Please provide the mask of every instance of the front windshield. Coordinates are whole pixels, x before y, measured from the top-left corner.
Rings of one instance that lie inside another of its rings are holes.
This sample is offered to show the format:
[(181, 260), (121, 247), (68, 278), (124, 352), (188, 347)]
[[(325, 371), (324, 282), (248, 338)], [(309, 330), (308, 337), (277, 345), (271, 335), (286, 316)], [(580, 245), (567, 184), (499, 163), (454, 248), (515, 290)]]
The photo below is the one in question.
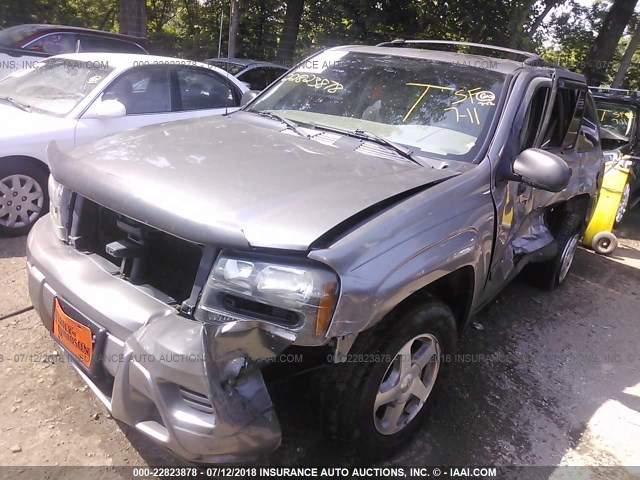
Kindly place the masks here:
[(18, 71), (0, 81), (0, 98), (8, 97), (32, 109), (56, 115), (66, 115), (82, 101), (90, 92), (94, 90), (113, 69), (104, 62), (88, 62), (59, 58), (54, 58), (36, 63), (36, 68)]
[(43, 27), (38, 25), (20, 25), (18, 26), (10, 27), (0, 31), (0, 45), (9, 47), (13, 47), (23, 40), (32, 36), (42, 29), (43, 31)]
[(250, 106), (253, 111), (278, 111), (278, 114), (300, 123), (323, 125), (352, 131), (358, 129), (374, 133), (396, 143), (410, 147), (416, 153), (453, 160), (473, 161), (484, 141), (496, 112), (496, 107), (505, 79), (503, 74), (462, 64), (446, 63), (417, 58), (338, 51), (324, 52), (308, 60), (288, 74)]
[(633, 128), (636, 113), (636, 109), (633, 105), (596, 100), (597, 108), (602, 131), (602, 140), (603, 146), (606, 150), (617, 148), (629, 143)]

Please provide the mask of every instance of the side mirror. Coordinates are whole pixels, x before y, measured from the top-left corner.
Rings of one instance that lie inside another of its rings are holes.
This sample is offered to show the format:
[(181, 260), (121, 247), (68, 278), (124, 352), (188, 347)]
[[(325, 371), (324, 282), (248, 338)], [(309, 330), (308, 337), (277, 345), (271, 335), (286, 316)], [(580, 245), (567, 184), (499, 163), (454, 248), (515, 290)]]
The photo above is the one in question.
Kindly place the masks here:
[(563, 159), (552, 153), (540, 149), (530, 148), (520, 153), (516, 158), (513, 164), (511, 175), (504, 175), (509, 180), (521, 181), (533, 187), (552, 192), (561, 192), (568, 184), (572, 174), (572, 170)]
[(86, 118), (116, 118), (126, 116), (126, 109), (123, 104), (116, 100), (104, 100), (94, 103), (88, 110), (83, 117)]
[(260, 92), (255, 90), (250, 90), (245, 92), (244, 92), (241, 98), (241, 102), (240, 103), (241, 107), (243, 107), (251, 102), (257, 97)]

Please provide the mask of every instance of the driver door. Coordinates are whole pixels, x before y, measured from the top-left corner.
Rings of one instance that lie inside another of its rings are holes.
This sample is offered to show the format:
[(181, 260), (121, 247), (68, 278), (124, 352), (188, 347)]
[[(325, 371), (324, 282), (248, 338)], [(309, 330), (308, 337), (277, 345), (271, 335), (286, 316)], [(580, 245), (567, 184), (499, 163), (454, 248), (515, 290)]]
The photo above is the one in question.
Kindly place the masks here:
[(93, 103), (92, 107), (105, 100), (116, 100), (124, 105), (126, 110), (126, 115), (113, 118), (104, 118), (94, 117), (91, 106), (76, 123), (75, 145), (77, 146), (119, 132), (154, 124), (170, 121), (176, 119), (176, 114), (172, 109), (171, 66), (155, 65), (131, 69), (115, 79)]
[[(523, 182), (508, 180), (493, 181), (492, 194), (496, 208), (497, 229), (489, 276), (485, 292), (485, 299), (491, 299), (517, 271), (519, 259), (533, 249), (543, 247), (546, 242), (553, 240), (550, 234), (547, 235), (535, 220), (535, 204), (536, 190)], [(545, 119), (550, 114), (549, 110), (554, 92), (554, 84), (552, 78), (536, 78), (530, 83), (516, 117), (508, 147), (499, 161), (498, 172), (513, 168), (512, 164), (518, 154), (529, 148), (540, 147), (543, 140)]]

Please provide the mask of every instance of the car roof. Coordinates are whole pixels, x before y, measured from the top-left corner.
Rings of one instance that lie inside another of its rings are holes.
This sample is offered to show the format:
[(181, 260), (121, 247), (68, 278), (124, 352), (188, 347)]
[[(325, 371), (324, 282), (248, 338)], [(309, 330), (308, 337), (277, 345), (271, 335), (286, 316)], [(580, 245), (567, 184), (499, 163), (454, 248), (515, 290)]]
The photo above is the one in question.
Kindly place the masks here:
[(335, 47), (329, 50), (343, 50), (362, 53), (397, 56), (437, 61), (446, 63), (450, 63), (479, 68), (493, 71), (508, 75), (524, 69), (553, 70), (560, 73), (563, 77), (574, 80), (584, 82), (584, 76), (556, 66), (534, 57), (530, 63), (509, 59), (499, 58), (494, 56), (463, 53), (438, 50), (421, 47), (416, 48), (402, 45), (392, 46), (388, 44), (378, 46), (368, 46), (354, 45)]
[(217, 71), (222, 74), (227, 75), (225, 71), (206, 63), (181, 58), (143, 54), (119, 53), (95, 52), (87, 52), (83, 53), (71, 53), (58, 55), (50, 58), (62, 58), (74, 61), (83, 62), (105, 62), (117, 69), (128, 68), (134, 66), (147, 66), (167, 64), (179, 66), (195, 66)]
[(257, 65), (264, 66), (276, 67), (284, 69), (288, 68), (272, 62), (251, 59), (239, 58), (209, 58), (204, 61), (207, 62), (212, 62), (231, 63), (242, 66), (253, 66)]
[(144, 44), (146, 43), (146, 39), (142, 37), (138, 37), (130, 35), (110, 32), (102, 30), (81, 27), (53, 24), (24, 24), (18, 26), (28, 26), (36, 28), (44, 32), (51, 31), (59, 31), (83, 33), (88, 33), (101, 36), (105, 36), (119, 39), (131, 42)]

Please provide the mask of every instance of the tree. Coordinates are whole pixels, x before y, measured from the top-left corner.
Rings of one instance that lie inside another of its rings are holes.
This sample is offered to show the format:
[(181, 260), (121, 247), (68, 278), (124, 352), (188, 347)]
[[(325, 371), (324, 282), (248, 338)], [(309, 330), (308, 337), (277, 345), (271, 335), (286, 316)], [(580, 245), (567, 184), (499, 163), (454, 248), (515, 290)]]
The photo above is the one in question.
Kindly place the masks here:
[(228, 58), (232, 58), (236, 56), (236, 50), (238, 31), (238, 24), (240, 15), (239, 10), (238, 0), (230, 0), (230, 22), (229, 33), (228, 54)]
[(594, 86), (599, 86), (605, 79), (618, 44), (623, 33), (632, 16), (638, 0), (613, 0), (612, 6), (607, 13), (597, 37), (590, 50), (586, 66), (584, 73), (589, 83)]
[(146, 37), (147, 31), (146, 4), (144, 0), (119, 0), (119, 29), (120, 33), (141, 37)]
[(278, 62), (284, 65), (292, 65), (301, 21), (304, 9), (305, 0), (287, 0), (283, 26), (278, 47)]
[(635, 30), (627, 47), (621, 61), (620, 66), (611, 85), (614, 88), (620, 88), (630, 67), (633, 57), (640, 45), (640, 21), (639, 19)]
[(530, 42), (532, 41), (535, 35), (545, 19), (553, 9), (563, 2), (560, 0), (545, 0), (542, 12), (535, 16), (534, 19), (527, 32), (527, 37)]

